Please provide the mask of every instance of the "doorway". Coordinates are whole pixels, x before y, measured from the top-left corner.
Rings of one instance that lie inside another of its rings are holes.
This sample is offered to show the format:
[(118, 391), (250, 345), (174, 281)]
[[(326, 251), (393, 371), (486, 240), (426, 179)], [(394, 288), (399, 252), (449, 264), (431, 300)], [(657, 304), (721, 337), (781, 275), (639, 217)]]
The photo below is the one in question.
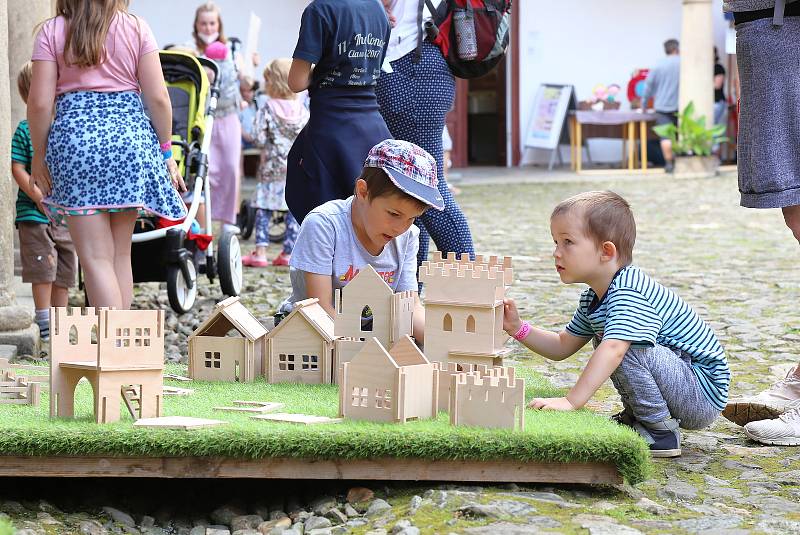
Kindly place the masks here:
[(507, 118), (506, 109), (506, 83), (507, 61), (501, 61), (496, 68), (482, 77), (468, 80), (456, 79), (456, 95), (453, 109), (447, 114), (446, 123), (453, 142), (451, 157), (453, 168), (466, 167), (472, 165), (505, 166), (507, 162), (506, 125)]

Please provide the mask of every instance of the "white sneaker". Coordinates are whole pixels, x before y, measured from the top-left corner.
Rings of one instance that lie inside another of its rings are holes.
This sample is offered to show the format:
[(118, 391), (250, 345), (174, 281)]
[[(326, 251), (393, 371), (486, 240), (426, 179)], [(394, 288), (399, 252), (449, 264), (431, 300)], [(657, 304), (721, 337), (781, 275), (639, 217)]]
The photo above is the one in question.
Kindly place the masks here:
[(796, 446), (800, 445), (800, 403), (793, 403), (782, 415), (775, 419), (751, 422), (744, 426), (744, 432), (750, 438), (760, 443), (769, 445), (790, 446)]
[(794, 375), (795, 367), (788, 372), (786, 378), (777, 382), (773, 386), (753, 397), (745, 398), (731, 399), (721, 414), (727, 419), (739, 425), (744, 425), (755, 421), (773, 419), (783, 414), (791, 403), (800, 399), (800, 379)]

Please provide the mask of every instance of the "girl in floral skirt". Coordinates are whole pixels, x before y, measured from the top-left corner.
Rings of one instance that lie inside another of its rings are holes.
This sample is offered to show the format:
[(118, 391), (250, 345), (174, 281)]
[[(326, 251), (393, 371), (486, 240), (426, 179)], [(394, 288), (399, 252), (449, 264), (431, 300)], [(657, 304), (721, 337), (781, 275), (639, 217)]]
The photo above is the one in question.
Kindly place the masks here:
[[(27, 109), (33, 152), (31, 179), (46, 196), (44, 200), (54, 219), (65, 218), (85, 275), (86, 288), (91, 306), (129, 308), (132, 298), (131, 238), (138, 211), (144, 210), (170, 220), (185, 218), (186, 208), (177, 190), (186, 190), (171, 153), (172, 116), (170, 100), (162, 75), (157, 44), (146, 21), (127, 13), (128, 0), (56, 0), (56, 16), (42, 23), (35, 40), (33, 55), (33, 74)], [(152, 125), (143, 112), (142, 97), (151, 113)]]

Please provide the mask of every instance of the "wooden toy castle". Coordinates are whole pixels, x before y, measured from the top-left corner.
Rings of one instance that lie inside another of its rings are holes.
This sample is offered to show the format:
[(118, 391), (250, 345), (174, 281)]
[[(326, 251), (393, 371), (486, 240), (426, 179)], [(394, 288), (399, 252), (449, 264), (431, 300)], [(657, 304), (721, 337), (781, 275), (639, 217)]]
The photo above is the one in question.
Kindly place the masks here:
[(366, 340), (374, 337), (386, 348), (390, 348), (405, 336), (412, 334), (412, 323), (416, 292), (408, 291), (395, 293), (382, 277), (370, 264), (359, 271), (347, 285), (335, 292), (335, 305), (334, 332), (336, 336), (335, 350), (336, 369), (342, 364), (350, 361), (366, 344)]
[(422, 263), (419, 272), (419, 278), (425, 285), (425, 354), (430, 361), (499, 366), (503, 364), (503, 358), (511, 349), (504, 347), (510, 337), (503, 331), (503, 302), (507, 287), (513, 283), (513, 273), (510, 257), (499, 258), (495, 256), (486, 258), (478, 254), (473, 262), (465, 253), (458, 260), (454, 252), (443, 258), (440, 252), (435, 252), (433, 259)]
[[(163, 391), (164, 347), (163, 310), (124, 310), (56, 307), (50, 309), (50, 388), (50, 417), (73, 417), (75, 389), (80, 379), (86, 378), (93, 387), (95, 420), (98, 424), (120, 420), (120, 401), (134, 402), (138, 407), (127, 407), (140, 418), (160, 417)], [(132, 390), (137, 393), (135, 398), (128, 395)]]

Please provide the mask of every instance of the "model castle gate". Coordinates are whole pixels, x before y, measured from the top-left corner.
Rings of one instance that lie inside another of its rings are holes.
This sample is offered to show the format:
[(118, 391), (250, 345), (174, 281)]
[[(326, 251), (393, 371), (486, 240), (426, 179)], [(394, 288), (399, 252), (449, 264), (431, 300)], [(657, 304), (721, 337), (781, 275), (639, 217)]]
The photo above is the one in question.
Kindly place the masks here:
[(164, 353), (163, 310), (121, 310), (59, 307), (50, 309), (51, 321), (50, 381), (51, 385), (50, 416), (73, 417), (75, 387), (84, 376), (93, 386), (96, 423), (119, 421), (119, 408), (123, 386), (137, 386), (139, 394), (139, 417), (160, 417), (163, 386), (162, 378)]
[(510, 256), (500, 259), (494, 256), (487, 258), (477, 254), (475, 261), (470, 261), (468, 255), (462, 254), (460, 261), (453, 252), (444, 259), (440, 252), (435, 252), (433, 260), (421, 263), (419, 278), (425, 285), (425, 353), (430, 361), (449, 362), (495, 366), (502, 365), (502, 359), (510, 350), (504, 346), (509, 337), (503, 330), (503, 303), (506, 287), (512, 283), (513, 275)]
[(349, 362), (365, 345), (366, 340), (375, 336), (384, 348), (390, 348), (406, 335), (412, 334), (412, 322), (415, 300), (415, 292), (409, 291), (394, 293), (390, 287), (371, 265), (366, 265), (348, 284), (335, 293), (335, 305), (334, 332), (336, 336), (336, 358), (335, 371), (342, 363)]
[(496, 369), (488, 375), (482, 376), (477, 372), (464, 373), (452, 376), (450, 392), (450, 421), (452, 425), (461, 425), (524, 430), (525, 384), (524, 379), (515, 377), (514, 368)]
[[(244, 306), (237, 297), (230, 297), (216, 304), (213, 312), (189, 337), (188, 343), (189, 355), (189, 376), (196, 380), (253, 382), (255, 377), (264, 373), (264, 360), (266, 356), (266, 340), (267, 330)], [(233, 330), (241, 336), (235, 337), (227, 336)]]

